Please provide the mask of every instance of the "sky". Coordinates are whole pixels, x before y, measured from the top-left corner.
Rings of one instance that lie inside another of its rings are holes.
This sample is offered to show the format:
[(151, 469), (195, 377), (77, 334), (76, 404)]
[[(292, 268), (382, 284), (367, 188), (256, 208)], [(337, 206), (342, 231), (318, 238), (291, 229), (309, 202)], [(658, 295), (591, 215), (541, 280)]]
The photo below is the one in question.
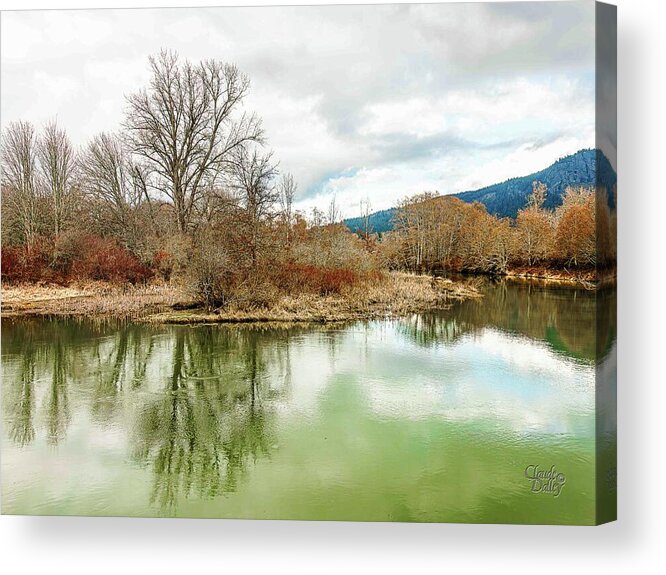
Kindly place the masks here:
[(125, 96), (149, 83), (148, 57), (165, 47), (192, 61), (212, 58), (236, 64), (251, 80), (251, 90), (243, 106), (261, 116), (269, 143), (284, 172), (292, 172), (299, 186), (295, 206), (301, 210), (325, 209), (334, 195), (344, 218), (359, 215), (361, 202), (368, 201), (372, 210), (387, 209), (406, 196), (427, 190), (447, 194), (473, 189), (542, 169), (564, 155), (595, 146), (594, 3), (586, 1), (575, 2), (227, 8), (203, 8), (3, 12), (1, 22), (1, 124), (26, 119), (40, 126), (55, 117), (76, 145), (84, 145), (95, 133), (119, 129), (126, 109)]

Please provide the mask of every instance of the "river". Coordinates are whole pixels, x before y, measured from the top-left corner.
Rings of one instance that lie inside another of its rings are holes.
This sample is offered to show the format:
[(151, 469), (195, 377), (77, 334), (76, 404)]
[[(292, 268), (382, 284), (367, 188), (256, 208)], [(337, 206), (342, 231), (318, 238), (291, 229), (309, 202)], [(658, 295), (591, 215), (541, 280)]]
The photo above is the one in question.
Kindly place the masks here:
[[(115, 320), (12, 319), (2, 320), (2, 512), (12, 514), (160, 516), (450, 522), (594, 523), (595, 506), (595, 449), (604, 443), (606, 457), (614, 448), (614, 406), (598, 401), (594, 375), (615, 373), (615, 292), (544, 286), (533, 282), (500, 282), (483, 286), (484, 298), (455, 304), (449, 310), (415, 315), (400, 319), (317, 326), (243, 325), (156, 326)], [(554, 491), (535, 485), (533, 472), (554, 470), (558, 478)], [(599, 432), (608, 439), (597, 444)]]

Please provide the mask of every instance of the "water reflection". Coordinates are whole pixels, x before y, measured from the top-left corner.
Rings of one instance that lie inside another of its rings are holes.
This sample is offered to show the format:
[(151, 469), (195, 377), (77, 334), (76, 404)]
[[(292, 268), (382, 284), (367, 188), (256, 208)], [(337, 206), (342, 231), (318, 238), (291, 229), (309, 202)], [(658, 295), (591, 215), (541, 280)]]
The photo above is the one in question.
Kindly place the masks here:
[(270, 446), (270, 420), (273, 415), (263, 400), (264, 395), (271, 392), (271, 383), (266, 376), (266, 366), (261, 356), (258, 333), (254, 331), (239, 332), (211, 327), (197, 329), (180, 328), (175, 330), (170, 364), (171, 373), (164, 386), (164, 393), (151, 395), (141, 408), (135, 432), (135, 458), (152, 463), (155, 479), (151, 500), (164, 508), (174, 507), (179, 497), (194, 491), (199, 497), (211, 498), (237, 488), (238, 479), (250, 461), (269, 454)]
[(127, 323), (43, 322), (36, 320), (3, 321), (3, 362), (5, 398), (5, 415), (11, 440), (20, 448), (35, 442), (37, 405), (44, 405), (40, 431), (48, 443), (56, 445), (63, 440), (72, 420), (68, 397), (73, 391), (81, 408), (83, 402), (95, 423), (111, 428), (119, 417), (126, 424), (127, 417), (117, 413), (127, 408), (128, 393), (131, 402), (133, 458), (139, 464), (148, 463), (154, 471), (153, 502), (165, 509), (174, 508), (179, 498), (193, 492), (202, 497), (213, 497), (235, 489), (249, 462), (269, 454), (271, 447), (271, 420), (275, 417), (274, 401), (288, 392), (291, 369), (288, 347), (295, 330), (236, 329), (216, 326), (156, 328)]
[(15, 443), (22, 447), (32, 442), (35, 437), (35, 429), (33, 419), (35, 404), (34, 391), (35, 369), (35, 354), (34, 349), (28, 349), (20, 361), (19, 373), (15, 380), (15, 384), (4, 388), (14, 392), (10, 395), (4, 394), (4, 403), (8, 406), (9, 414), (9, 435)]
[(67, 351), (61, 339), (57, 338), (52, 347), (52, 375), (46, 407), (46, 418), (47, 437), (50, 444), (57, 444), (63, 438), (70, 420), (70, 413), (68, 395), (68, 378), (71, 371), (71, 355)]
[(487, 282), (480, 287), (484, 298), (464, 301), (448, 310), (431, 314), (416, 315), (401, 321), (401, 332), (422, 347), (456, 342), (465, 335), (481, 333), (486, 328), (498, 329), (506, 333), (521, 335), (535, 341), (544, 341), (554, 350), (568, 357), (592, 362), (609, 352), (616, 335), (616, 289), (610, 288), (594, 291), (582, 288), (556, 287), (532, 281), (505, 280), (493, 283)]
[[(152, 326), (112, 321), (16, 320), (2, 321), (2, 351), (5, 445), (14, 462), (61, 452), (71, 474), (78, 472), (71, 453), (99, 456), (109, 483), (120, 466), (130, 465), (147, 483), (151, 508), (175, 515), (187, 501), (210, 500), (236, 493), (283, 449), (290, 448), (296, 461), (322, 460), (317, 470), (358, 469), (361, 459), (381, 468), (397, 456), (381, 442), (389, 429), (391, 449), (407, 450), (400, 456), (416, 470), (422, 453), (443, 460), (440, 476), (449, 466), (447, 450), (465, 456), (473, 433), (494, 445), (484, 456), (495, 464), (498, 441), (519, 458), (526, 436), (533, 452), (537, 441), (560, 441), (558, 449), (579, 449), (576, 459), (581, 466), (588, 460), (583, 444), (594, 435), (594, 365), (611, 385), (616, 371), (611, 361), (616, 323), (614, 289), (595, 292), (506, 283), (487, 287), (484, 299), (464, 302), (442, 312), (417, 315), (396, 321), (363, 323), (342, 327)], [(372, 489), (387, 489), (403, 480), (407, 487), (414, 477), (395, 477), (382, 486), (381, 477), (371, 477)], [(466, 468), (483, 493), (477, 474), (478, 461), (456, 462), (456, 468)], [(411, 444), (404, 432), (425, 438), (423, 452)], [(608, 427), (607, 437), (614, 442), (614, 422), (607, 417), (595, 425)], [(403, 468), (399, 462), (383, 471), (387, 477)], [(415, 423), (438, 426), (416, 432)], [(322, 431), (310, 445), (310, 434), (319, 427)], [(446, 451), (434, 452), (435, 445), (447, 445)], [(299, 429), (284, 436), (290, 425)], [(614, 413), (614, 403), (604, 410)], [(614, 387), (605, 395), (612, 399)]]

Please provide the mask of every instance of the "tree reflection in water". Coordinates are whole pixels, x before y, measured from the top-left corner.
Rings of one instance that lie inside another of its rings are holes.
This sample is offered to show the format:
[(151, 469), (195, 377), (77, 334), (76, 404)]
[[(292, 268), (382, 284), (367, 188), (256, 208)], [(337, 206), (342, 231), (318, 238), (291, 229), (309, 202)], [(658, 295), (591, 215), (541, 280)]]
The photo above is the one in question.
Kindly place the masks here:
[(560, 289), (551, 285), (541, 285), (536, 282), (504, 281), (482, 287), (483, 298), (454, 303), (450, 309), (430, 314), (418, 314), (399, 320), (399, 331), (410, 340), (424, 347), (455, 342), (465, 335), (479, 333), (487, 327), (545, 342), (555, 351), (574, 359), (590, 362), (601, 359), (610, 349), (616, 337), (616, 289), (612, 287), (592, 291), (581, 288), (564, 287)]
[[(29, 347), (20, 359), (19, 375), (14, 379), (14, 385), (9, 386), (11, 394), (3, 393), (4, 404), (8, 412), (9, 434), (13, 442), (22, 447), (31, 443), (35, 437), (35, 430), (33, 416), (35, 405), (34, 389), (35, 377), (35, 350)], [(4, 385), (7, 390), (8, 386)]]
[(145, 327), (113, 321), (90, 321), (25, 319), (21, 320), (4, 320), (2, 327), (5, 419), (10, 423), (10, 435), (16, 445), (25, 446), (37, 439), (35, 411), (40, 404), (43, 416), (39, 419), (44, 437), (49, 444), (56, 445), (65, 438), (71, 419), (70, 394), (73, 388), (79, 394), (90, 395), (89, 383), (91, 379), (96, 382), (92, 389), (91, 412), (99, 421), (110, 421), (116, 401), (116, 396), (130, 372), (141, 378), (150, 355), (150, 344), (146, 347), (146, 342), (152, 340)]
[(72, 359), (61, 339), (57, 338), (52, 346), (51, 351), (52, 374), (46, 406), (46, 417), (47, 439), (50, 444), (55, 445), (64, 438), (70, 419), (70, 414), (68, 392), (68, 378), (71, 371), (71, 363)]
[[(237, 488), (239, 479), (250, 462), (269, 454), (272, 445), (270, 428), (274, 414), (270, 405), (289, 392), (291, 371), (289, 341), (295, 330), (286, 329), (236, 328), (224, 326), (178, 327), (151, 327), (132, 323), (19, 320), (3, 323), (3, 363), (6, 419), (10, 438), (15, 445), (24, 448), (40, 438), (55, 446), (65, 438), (71, 419), (69, 393), (76, 393), (78, 406), (86, 408), (95, 423), (103, 427), (134, 422), (131, 432), (134, 461), (152, 466), (154, 473), (152, 501), (166, 512), (174, 511), (180, 498), (194, 492), (200, 497), (214, 497)], [(35, 418), (37, 405), (43, 405), (43, 416)], [(165, 378), (160, 370), (166, 362), (170, 373)]]
[(171, 362), (171, 373), (164, 392), (142, 407), (135, 435), (137, 460), (151, 462), (154, 468), (154, 482), (152, 502), (167, 510), (176, 507), (179, 497), (195, 491), (198, 497), (210, 498), (236, 489), (239, 478), (249, 462), (270, 454), (270, 414), (262, 397), (272, 389), (259, 343), (261, 334), (254, 330), (238, 330), (207, 326), (199, 328), (174, 328), (174, 341)]
[[(54, 446), (63, 438), (70, 420), (70, 414), (68, 394), (68, 380), (70, 367), (69, 342), (51, 332), (52, 322), (38, 323), (33, 321), (19, 322), (16, 329), (7, 327), (8, 322), (3, 321), (3, 401), (10, 437), (16, 445), (27, 446), (35, 440), (36, 436), (35, 412), (38, 404), (43, 405), (43, 417), (46, 441)], [(16, 358), (13, 372), (5, 367), (5, 356)], [(40, 397), (37, 392), (37, 384), (40, 380), (48, 383)], [(46, 333), (41, 329), (46, 325)]]

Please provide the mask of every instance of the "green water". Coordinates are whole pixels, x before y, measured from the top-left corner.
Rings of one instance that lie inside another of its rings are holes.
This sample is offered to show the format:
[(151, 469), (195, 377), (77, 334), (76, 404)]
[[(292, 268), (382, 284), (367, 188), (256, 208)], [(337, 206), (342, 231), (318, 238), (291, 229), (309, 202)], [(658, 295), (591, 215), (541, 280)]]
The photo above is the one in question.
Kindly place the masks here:
[[(615, 332), (614, 295), (603, 296), (609, 313), (594, 315), (602, 300), (591, 291), (503, 283), (486, 286), (483, 300), (464, 302), (447, 311), (336, 327), (154, 326), (112, 321), (2, 320), (2, 512), (11, 514), (104, 515), (473, 522), (594, 523), (595, 503), (595, 369), (614, 370), (598, 358), (612, 355)], [(558, 496), (545, 492), (533, 493), (525, 472), (530, 464), (564, 473), (565, 481)]]

